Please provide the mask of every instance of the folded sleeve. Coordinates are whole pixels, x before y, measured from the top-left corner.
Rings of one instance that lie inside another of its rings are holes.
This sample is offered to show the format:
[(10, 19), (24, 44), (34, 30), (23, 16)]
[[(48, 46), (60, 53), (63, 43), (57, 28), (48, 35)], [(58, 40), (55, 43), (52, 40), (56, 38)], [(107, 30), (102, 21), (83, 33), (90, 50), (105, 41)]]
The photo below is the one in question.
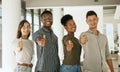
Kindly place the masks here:
[(111, 59), (111, 55), (109, 51), (109, 49), (107, 37), (106, 38), (106, 42), (107, 40), (106, 45), (105, 51), (106, 59), (107, 60)]

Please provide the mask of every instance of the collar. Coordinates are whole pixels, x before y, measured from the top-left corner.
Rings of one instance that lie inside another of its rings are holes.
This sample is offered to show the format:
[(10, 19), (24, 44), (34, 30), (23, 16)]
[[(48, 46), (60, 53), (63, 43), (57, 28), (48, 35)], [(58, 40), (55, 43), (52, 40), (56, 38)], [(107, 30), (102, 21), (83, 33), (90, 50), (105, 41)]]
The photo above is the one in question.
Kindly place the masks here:
[[(93, 31), (89, 29), (88, 32), (92, 34), (94, 34), (94, 32)], [(98, 31), (98, 35), (102, 34), (97, 30)]]
[(51, 32), (49, 33), (53, 32), (52, 28), (50, 31), (48, 30), (47, 30), (44, 26), (42, 27), (43, 31), (48, 32)]

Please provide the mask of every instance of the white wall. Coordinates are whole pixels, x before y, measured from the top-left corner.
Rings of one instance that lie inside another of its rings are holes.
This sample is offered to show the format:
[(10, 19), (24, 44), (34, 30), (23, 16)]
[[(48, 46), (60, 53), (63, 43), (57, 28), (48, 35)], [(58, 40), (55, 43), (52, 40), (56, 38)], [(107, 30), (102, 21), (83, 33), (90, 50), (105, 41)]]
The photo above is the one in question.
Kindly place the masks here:
[(2, 48), (2, 19), (0, 19), (0, 51)]
[(105, 23), (109, 23), (116, 24), (120, 23), (120, 19), (114, 19), (114, 14), (104, 14), (103, 21)]
[(119, 44), (119, 52), (120, 50), (120, 23), (116, 26), (118, 26), (118, 30), (119, 42), (118, 40)]
[[(107, 36), (110, 50), (114, 50), (114, 38), (116, 34), (118, 34), (120, 39), (120, 29), (119, 31), (120, 27), (119, 29), (120, 25), (119, 27), (120, 21), (120, 20), (115, 18), (114, 15), (115, 17), (114, 12), (112, 13), (113, 12), (109, 13), (105, 13), (103, 19), (103, 21), (105, 25), (104, 30), (105, 28), (106, 33), (105, 33)], [(120, 40), (118, 41), (120, 42)], [(116, 14), (116, 13), (115, 12), (115, 14)], [(119, 50), (120, 50), (120, 49), (119, 48)], [(119, 44), (120, 44), (120, 43), (119, 43)]]
[(83, 6), (88, 5), (109, 5), (120, 4), (120, 0), (98, 0), (98, 2), (94, 2), (94, 0), (26, 0), (27, 9), (28, 8), (34, 8), (47, 7), (51, 7), (58, 6), (56, 7), (63, 6), (61, 7), (66, 6), (78, 6), (85, 5)]

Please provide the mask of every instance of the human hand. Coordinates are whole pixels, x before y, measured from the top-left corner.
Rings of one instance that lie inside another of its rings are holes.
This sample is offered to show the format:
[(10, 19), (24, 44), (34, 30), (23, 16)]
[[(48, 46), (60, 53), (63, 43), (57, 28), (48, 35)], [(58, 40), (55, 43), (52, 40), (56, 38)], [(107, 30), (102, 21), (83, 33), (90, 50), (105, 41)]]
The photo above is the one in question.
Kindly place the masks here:
[(85, 32), (84, 32), (80, 38), (80, 44), (84, 45), (87, 41), (87, 36)]
[(66, 43), (66, 45), (67, 51), (71, 51), (73, 47), (73, 42), (71, 40), (67, 40)]
[(36, 41), (38, 44), (39, 45), (43, 47), (46, 45), (46, 35), (42, 35), (44, 36), (40, 39), (40, 38), (35, 39), (37, 40)]

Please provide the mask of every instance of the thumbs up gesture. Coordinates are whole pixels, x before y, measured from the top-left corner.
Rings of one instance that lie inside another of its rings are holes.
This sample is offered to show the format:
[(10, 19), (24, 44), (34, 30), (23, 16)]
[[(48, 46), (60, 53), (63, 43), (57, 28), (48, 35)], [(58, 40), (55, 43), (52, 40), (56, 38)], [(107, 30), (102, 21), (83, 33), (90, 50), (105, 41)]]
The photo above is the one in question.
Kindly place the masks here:
[(67, 40), (66, 43), (66, 45), (67, 51), (71, 51), (73, 47), (73, 42), (71, 40)]
[(43, 47), (46, 45), (46, 35), (42, 35), (44, 36), (41, 38), (38, 37), (36, 40), (36, 41), (38, 44), (39, 45)]
[(19, 39), (21, 40), (19, 40), (17, 49), (18, 51), (22, 51), (23, 47), (22, 38)]
[(84, 45), (85, 44), (87, 40), (87, 36), (85, 32), (81, 35), (80, 40), (80, 44)]

